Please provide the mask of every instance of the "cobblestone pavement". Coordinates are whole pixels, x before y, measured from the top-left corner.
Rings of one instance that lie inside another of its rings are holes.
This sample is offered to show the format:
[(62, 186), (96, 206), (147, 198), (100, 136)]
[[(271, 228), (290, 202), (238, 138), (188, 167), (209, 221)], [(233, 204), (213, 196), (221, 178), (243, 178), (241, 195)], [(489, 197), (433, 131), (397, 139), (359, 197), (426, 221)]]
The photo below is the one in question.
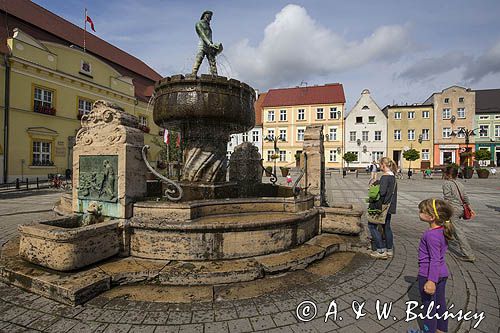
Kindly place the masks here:
[[(333, 276), (328, 276), (313, 284), (288, 289), (247, 300), (189, 304), (151, 303), (119, 299), (103, 302), (103, 298), (97, 298), (82, 306), (70, 307), (7, 285), (0, 283), (0, 332), (156, 332), (299, 332), (418, 332), (418, 321), (405, 322), (407, 301), (420, 299), (415, 285), (417, 270), (417, 248), (420, 235), (425, 230), (425, 223), (418, 221), (417, 208), (418, 202), (424, 198), (440, 196), (441, 181), (416, 179), (399, 181), (398, 213), (393, 218), (392, 224), (395, 236), (395, 256), (389, 260), (374, 260), (360, 253), (350, 266)], [(466, 224), (470, 240), (478, 258), (475, 263), (464, 263), (450, 254), (447, 259), (451, 274), (447, 287), (448, 305), (454, 304), (451, 313), (458, 313), (459, 309), (476, 313), (484, 311), (485, 318), (476, 329), (470, 329), (479, 319), (466, 322), (450, 319), (450, 332), (499, 332), (499, 303), (500, 273), (498, 247), (500, 235), (496, 225), (500, 220), (500, 181), (496, 179), (483, 180), (476, 179), (467, 181), (466, 186), (478, 215), (475, 220)], [(0, 244), (15, 235), (17, 225), (50, 215), (48, 211), (59, 195), (52, 192), (46, 192), (33, 196), (26, 193), (16, 198), (0, 196)], [(364, 174), (357, 178), (353, 175), (343, 178), (336, 174), (327, 179), (329, 203), (353, 202), (362, 204), (365, 196), (368, 179)], [(315, 319), (302, 323), (297, 320), (296, 307), (305, 300), (313, 301), (318, 309)], [(377, 298), (383, 303), (393, 302), (391, 314), (388, 319), (377, 320), (375, 305)], [(366, 302), (364, 309), (366, 315), (356, 321), (352, 307), (353, 301)], [(334, 299), (338, 313), (336, 320), (332, 314), (325, 323), (325, 314)]]

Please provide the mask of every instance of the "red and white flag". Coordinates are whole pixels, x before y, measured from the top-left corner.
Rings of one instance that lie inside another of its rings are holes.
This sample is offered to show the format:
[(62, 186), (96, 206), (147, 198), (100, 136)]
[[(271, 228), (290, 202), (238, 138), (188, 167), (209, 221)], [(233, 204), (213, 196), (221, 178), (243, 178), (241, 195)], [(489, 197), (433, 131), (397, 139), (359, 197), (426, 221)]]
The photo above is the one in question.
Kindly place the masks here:
[(170, 138), (169, 131), (166, 129), (164, 129), (164, 143), (166, 143), (168, 145), (170, 142)]
[(92, 30), (93, 31), (95, 32), (94, 24), (92, 20), (87, 14), (87, 9), (85, 9), (85, 31), (86, 29), (86, 25), (87, 21), (89, 23)]
[(181, 141), (181, 133), (179, 132), (177, 136), (177, 138), (176, 147), (180, 147)]

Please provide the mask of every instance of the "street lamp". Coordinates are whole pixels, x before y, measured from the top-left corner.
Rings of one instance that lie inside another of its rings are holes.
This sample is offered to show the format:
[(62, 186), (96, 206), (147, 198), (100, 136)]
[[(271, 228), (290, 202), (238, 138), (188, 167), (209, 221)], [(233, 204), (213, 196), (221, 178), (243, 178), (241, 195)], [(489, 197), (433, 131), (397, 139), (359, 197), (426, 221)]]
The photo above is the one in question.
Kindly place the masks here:
[[(482, 134), (486, 132), (485, 130), (481, 128), (477, 128), (470, 130), (469, 130), (465, 128), (461, 128), (457, 131), (452, 131), (451, 135), (455, 137), (455, 136), (464, 135), (465, 139), (466, 149), (467, 154), (469, 152), (469, 148), (470, 136), (476, 136), (475, 131), (478, 130), (480, 131), (480, 134)], [(467, 156), (467, 164), (468, 166), (468, 161), (469, 159)]]
[(273, 136), (269, 135), (265, 137), (264, 136), (264, 140), (269, 142), (273, 142), (273, 146), (275, 158), (273, 158), (274, 164), (274, 175), (277, 175), (276, 171), (276, 161), (279, 156), (279, 149), (277, 145), (278, 141), (283, 141), (281, 142), (285, 141), (281, 139), (281, 136)]

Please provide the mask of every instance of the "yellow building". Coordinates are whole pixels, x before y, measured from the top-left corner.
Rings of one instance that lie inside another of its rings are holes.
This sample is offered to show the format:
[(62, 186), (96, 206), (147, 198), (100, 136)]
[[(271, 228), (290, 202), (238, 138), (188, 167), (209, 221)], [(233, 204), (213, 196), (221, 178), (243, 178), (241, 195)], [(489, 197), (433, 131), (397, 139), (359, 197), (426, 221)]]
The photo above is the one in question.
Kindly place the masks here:
[(425, 169), (433, 166), (433, 147), (434, 133), (433, 129), (434, 109), (432, 104), (415, 104), (413, 105), (397, 105), (387, 106), (382, 110), (387, 117), (387, 132), (388, 140), (387, 155), (393, 159), (400, 168), (407, 170), (410, 166), (410, 162), (403, 158), (403, 152), (412, 148), (420, 152), (420, 159), (411, 162), (412, 169)]
[(89, 112), (94, 101), (102, 99), (117, 104), (127, 112), (138, 117), (145, 135), (145, 144), (151, 144), (152, 136), (158, 136), (160, 129), (153, 123), (152, 108), (147, 105), (155, 82), (161, 76), (139, 60), (96, 37), (87, 33), (87, 51), (75, 46), (83, 34), (83, 30), (30, 2), (30, 1), (9, 2), (6, 10), (9, 15), (0, 15), (12, 29), (8, 36), (3, 36), (1, 50), (4, 55), (4, 61), (0, 67), (0, 95), (2, 127), (0, 153), (2, 157), (2, 181), (12, 182), (16, 179), (46, 179), (49, 174), (64, 174), (66, 169), (72, 169), (72, 149), (76, 132), (79, 128), (81, 116)]
[(320, 86), (273, 89), (269, 90), (262, 104), (263, 130), (264, 137), (273, 138), (280, 138), (277, 142), (277, 155), (274, 149), (274, 142), (270, 140), (264, 140), (263, 144), (264, 166), (273, 166), (273, 154), (276, 159), (277, 165), (292, 167), (296, 165), (296, 154), (301, 153), (303, 149), (304, 133), (307, 126), (320, 124), (324, 126), (323, 131), (325, 138), (325, 167), (330, 168), (340, 168), (342, 164), (342, 156), (345, 97), (342, 84), (335, 83)]

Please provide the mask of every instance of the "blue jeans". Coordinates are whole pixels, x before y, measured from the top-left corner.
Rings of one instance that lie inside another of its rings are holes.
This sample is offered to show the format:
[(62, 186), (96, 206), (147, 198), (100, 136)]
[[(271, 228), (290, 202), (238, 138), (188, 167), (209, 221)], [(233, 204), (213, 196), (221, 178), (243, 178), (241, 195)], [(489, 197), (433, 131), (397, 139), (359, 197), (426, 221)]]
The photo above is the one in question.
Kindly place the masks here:
[(391, 215), (392, 214), (388, 213), (385, 220), (385, 224), (383, 226), (385, 237), (385, 244), (380, 233), (377, 228), (378, 224), (368, 223), (368, 227), (375, 243), (375, 246), (380, 253), (384, 248), (391, 249), (393, 248), (393, 235), (392, 230), (390, 225), (391, 219)]

